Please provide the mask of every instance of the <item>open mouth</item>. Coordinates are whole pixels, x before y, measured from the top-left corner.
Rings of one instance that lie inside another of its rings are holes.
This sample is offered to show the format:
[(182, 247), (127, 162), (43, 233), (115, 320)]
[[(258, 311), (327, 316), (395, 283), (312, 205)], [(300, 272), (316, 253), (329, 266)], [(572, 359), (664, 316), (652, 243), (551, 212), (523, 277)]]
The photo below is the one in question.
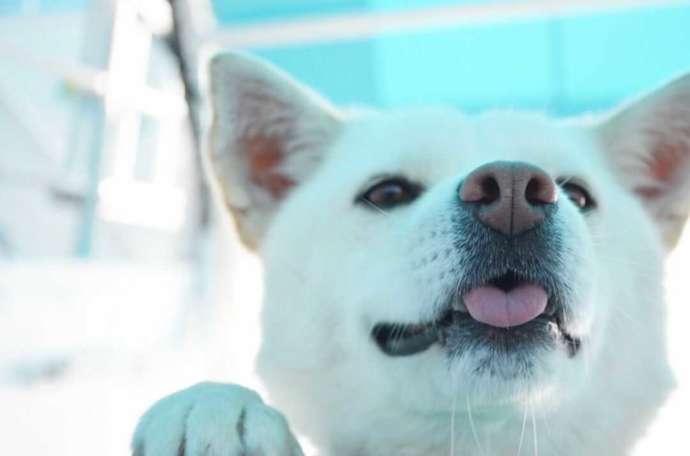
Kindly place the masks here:
[(392, 323), (377, 323), (372, 331), (372, 336), (382, 351), (391, 356), (410, 356), (425, 351), (435, 344), (446, 347), (453, 346), (453, 351), (467, 347), (483, 345), (507, 352), (543, 345), (555, 346), (559, 343), (566, 348), (570, 356), (574, 356), (580, 348), (580, 340), (570, 334), (564, 324), (565, 312), (563, 305), (549, 294), (544, 286), (527, 280), (514, 271), (510, 271), (453, 297), (438, 318), (432, 321), (414, 324)]

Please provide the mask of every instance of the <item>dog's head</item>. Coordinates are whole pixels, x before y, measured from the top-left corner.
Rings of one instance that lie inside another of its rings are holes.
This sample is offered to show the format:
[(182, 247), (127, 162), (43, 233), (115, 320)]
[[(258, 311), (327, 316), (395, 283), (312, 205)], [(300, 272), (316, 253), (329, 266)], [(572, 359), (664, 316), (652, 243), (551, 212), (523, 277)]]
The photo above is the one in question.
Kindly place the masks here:
[(261, 369), (288, 404), (293, 396), (314, 395), (314, 409), (338, 407), (323, 391), (336, 387), (343, 402), (381, 403), (420, 413), (450, 411), (453, 396), (470, 397), (476, 406), (519, 408), (527, 401), (548, 404), (576, 400), (607, 381), (641, 384), (666, 375), (661, 278), (663, 253), (677, 241), (690, 204), (690, 77), (685, 77), (605, 118), (558, 122), (541, 116), (500, 111), (469, 118), (453, 109), (428, 109), (393, 112), (341, 112), (265, 63), (234, 54), (220, 54), (211, 61), (210, 70), (214, 120), (210, 135), (209, 162), (218, 186), (246, 244), (259, 250), (264, 260), (266, 282)]

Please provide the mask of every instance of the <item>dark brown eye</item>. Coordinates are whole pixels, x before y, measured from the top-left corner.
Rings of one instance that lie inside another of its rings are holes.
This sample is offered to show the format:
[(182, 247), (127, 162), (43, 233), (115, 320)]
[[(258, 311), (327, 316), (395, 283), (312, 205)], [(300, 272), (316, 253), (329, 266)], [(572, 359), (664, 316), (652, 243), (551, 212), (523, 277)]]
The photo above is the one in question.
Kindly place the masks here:
[(583, 186), (571, 181), (565, 180), (560, 185), (562, 189), (573, 203), (583, 212), (593, 209), (596, 205), (596, 204), (587, 190)]
[(370, 187), (361, 195), (357, 199), (358, 202), (363, 203), (371, 208), (384, 210), (412, 202), (421, 194), (422, 189), (421, 185), (411, 182), (403, 177), (393, 177), (381, 181)]

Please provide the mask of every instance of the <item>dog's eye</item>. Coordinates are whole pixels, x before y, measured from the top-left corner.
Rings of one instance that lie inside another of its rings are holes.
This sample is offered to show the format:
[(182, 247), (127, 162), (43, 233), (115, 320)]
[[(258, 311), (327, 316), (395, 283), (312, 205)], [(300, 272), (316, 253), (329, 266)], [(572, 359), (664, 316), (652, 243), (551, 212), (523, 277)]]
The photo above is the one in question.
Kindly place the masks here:
[(412, 182), (403, 177), (392, 177), (381, 181), (370, 187), (357, 198), (357, 202), (363, 203), (375, 209), (389, 209), (401, 205), (410, 203), (418, 197), (422, 191), (421, 185)]
[(583, 186), (571, 181), (564, 179), (559, 185), (573, 203), (582, 211), (588, 211), (596, 207), (596, 203), (587, 190)]

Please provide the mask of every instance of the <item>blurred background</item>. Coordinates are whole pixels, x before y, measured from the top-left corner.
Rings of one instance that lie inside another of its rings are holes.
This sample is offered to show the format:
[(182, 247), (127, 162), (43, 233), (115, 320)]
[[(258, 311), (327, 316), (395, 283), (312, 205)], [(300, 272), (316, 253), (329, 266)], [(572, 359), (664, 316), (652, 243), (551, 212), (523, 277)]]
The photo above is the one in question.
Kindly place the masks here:
[[(218, 48), (246, 49), (272, 61), (339, 104), (387, 107), (434, 103), (451, 104), (470, 112), (497, 106), (534, 109), (562, 116), (605, 110), (690, 68), (690, 1), (654, 0), (463, 0), (139, 0), (0, 0), (0, 345), (0, 424), (3, 455), (125, 455), (136, 419), (155, 398), (206, 378), (255, 385), (250, 369), (260, 335), (256, 321), (260, 296), (260, 270), (256, 259), (240, 247), (230, 224), (209, 199), (197, 157), (207, 119), (200, 74), (205, 57)], [(690, 362), (685, 354), (688, 292), (684, 283), (690, 263), (690, 236), (686, 236), (669, 263), (670, 348), (680, 387), (635, 454), (690, 455), (683, 428), (690, 417)]]

